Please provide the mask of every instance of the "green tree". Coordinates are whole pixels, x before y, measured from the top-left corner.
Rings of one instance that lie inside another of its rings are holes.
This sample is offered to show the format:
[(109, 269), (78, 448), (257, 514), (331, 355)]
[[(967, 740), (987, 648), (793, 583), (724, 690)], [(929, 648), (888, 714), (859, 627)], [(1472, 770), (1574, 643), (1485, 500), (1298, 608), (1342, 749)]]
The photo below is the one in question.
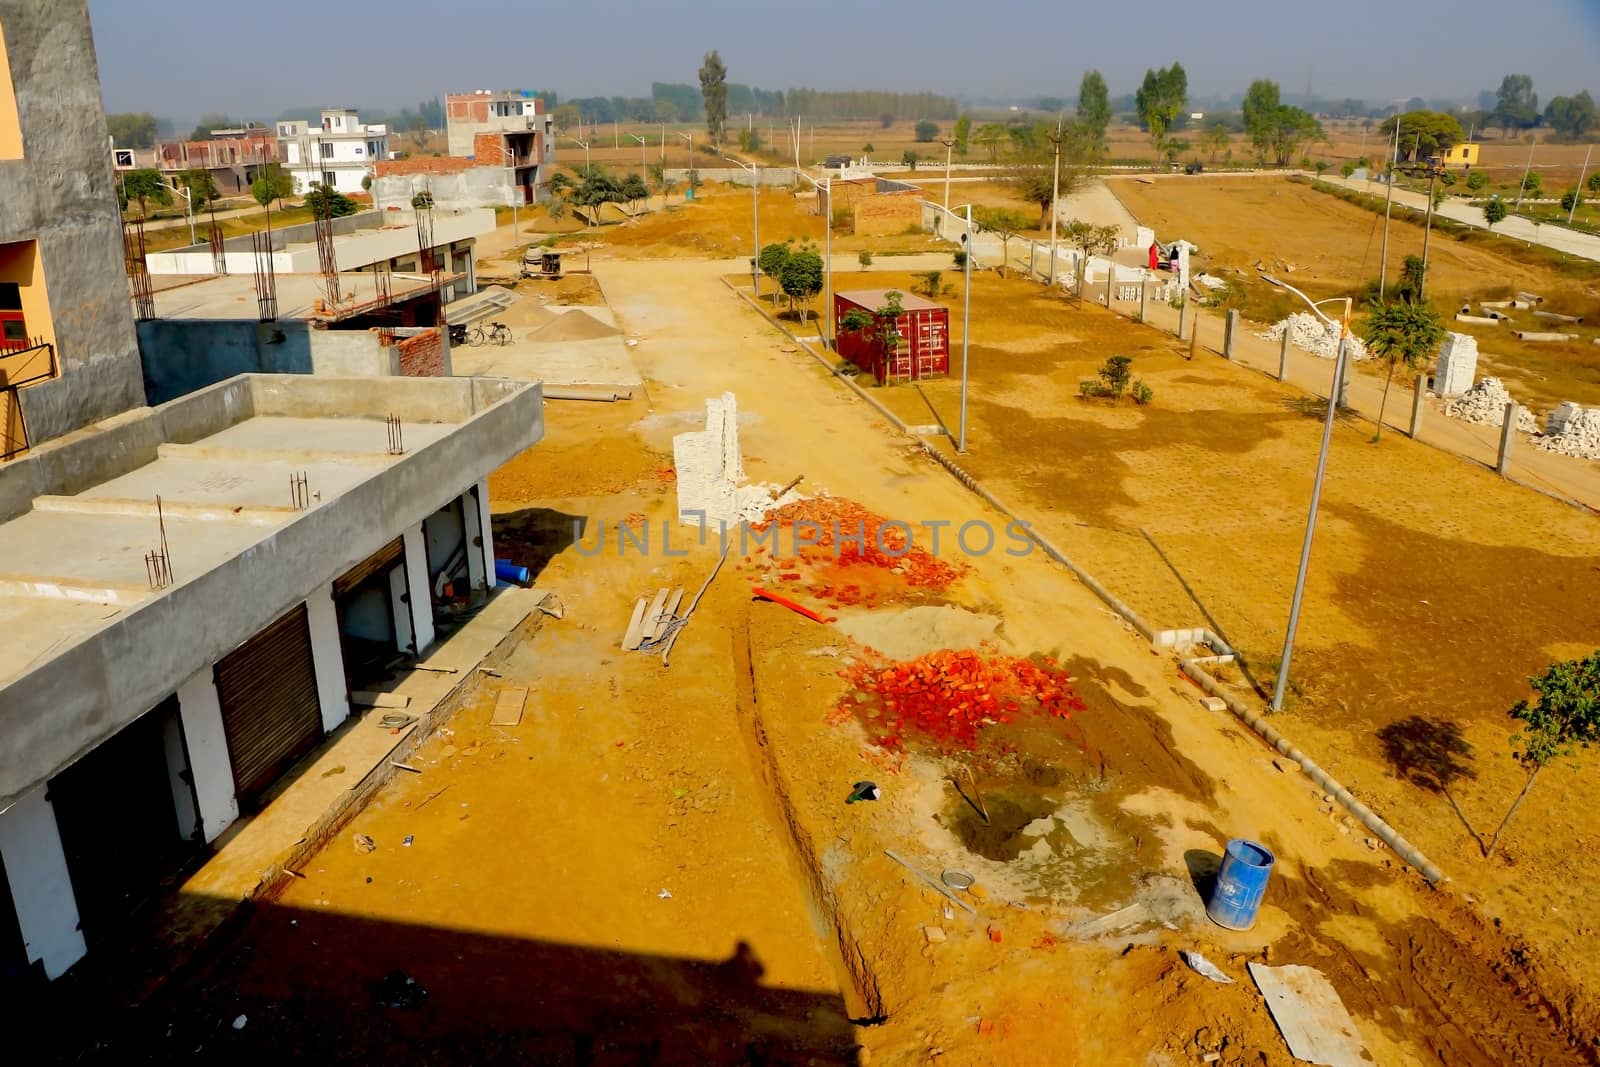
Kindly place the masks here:
[(1039, 207), (1039, 229), (1047, 229), (1054, 195), (1058, 186), (1061, 195), (1068, 195), (1082, 180), (1082, 169), (1073, 158), (1076, 153), (1069, 150), (1069, 142), (1064, 139), (1057, 169), (1057, 156), (1053, 147), (1033, 151), (1011, 168), (1006, 180), (1021, 198)]
[(1472, 192), (1476, 193), (1481, 191), (1489, 185), (1489, 179), (1487, 173), (1481, 170), (1475, 170), (1468, 174), (1466, 181), (1467, 188)]
[(972, 121), (970, 115), (963, 114), (956, 122), (951, 138), (954, 142), (953, 148), (957, 155), (964, 156), (966, 155), (971, 134)]
[(112, 113), (106, 116), (108, 130), (116, 147), (149, 148), (155, 146), (157, 135), (157, 120), (151, 113)]
[(1201, 147), (1209, 152), (1209, 157), (1212, 162), (1216, 162), (1217, 154), (1228, 147), (1230, 140), (1230, 133), (1227, 126), (1220, 122), (1213, 122), (1201, 133), (1198, 139)]
[(1588, 189), (1591, 194), (1600, 195), (1600, 171), (1597, 171), (1590, 175), (1586, 184)]
[(753, 129), (738, 131), (738, 141), (741, 150), (748, 153), (759, 151), (763, 146), (763, 140), (759, 132)]
[(727, 71), (717, 51), (713, 50), (705, 55), (702, 65), (698, 72), (709, 138), (720, 150), (723, 140), (727, 115)]
[(922, 272), (914, 272), (911, 276), (922, 283), (922, 292), (931, 299), (937, 299), (940, 295), (942, 283), (942, 272), (937, 270)]
[(172, 199), (171, 191), (164, 182), (160, 171), (152, 168), (145, 168), (126, 172), (122, 177), (122, 186), (126, 191), (127, 199), (138, 200), (141, 218), (147, 214), (147, 201), (153, 201), (159, 206), (171, 205)]
[(906, 167), (911, 171), (915, 171), (920, 158), (916, 152), (909, 149), (903, 152), (902, 161), (902, 165)]
[(194, 167), (180, 171), (174, 181), (189, 192), (192, 210), (199, 211), (208, 202), (217, 198), (220, 192), (210, 171), (204, 168)]
[(1286, 166), (1305, 145), (1324, 136), (1322, 128), (1313, 115), (1302, 109), (1280, 103), (1278, 84), (1259, 78), (1250, 85), (1243, 102), (1242, 113), (1247, 133), (1261, 158), (1272, 160), (1276, 166)]
[(779, 285), (790, 300), (792, 310), (798, 302), (802, 324), (806, 321), (808, 302), (816, 297), (822, 290), (824, 274), (821, 257), (813, 248), (805, 247), (794, 251), (786, 258), (779, 274)]
[(591, 167), (573, 193), (573, 202), (588, 209), (591, 224), (598, 224), (600, 207), (604, 204), (625, 202), (626, 198), (621, 180), (598, 167)]
[(1029, 221), (1026, 215), (1014, 209), (983, 205), (974, 208), (973, 215), (974, 226), (980, 232), (994, 233), (1002, 239), (1002, 261), (997, 270), (1004, 277), (1009, 258), (1009, 241), (1027, 228)]
[(892, 128), (896, 117), (893, 112), (885, 111), (879, 115), (880, 127), (884, 129)]
[(1420, 159), (1442, 154), (1454, 145), (1466, 139), (1457, 117), (1444, 112), (1417, 109), (1392, 116), (1385, 120), (1378, 130), (1385, 137), (1393, 136), (1397, 125), (1399, 129), (1399, 159), (1409, 161), (1415, 156)]
[(1491, 229), (1507, 217), (1508, 210), (1504, 202), (1496, 197), (1489, 200), (1483, 205), (1483, 214), (1488, 228)]
[(1571, 97), (1554, 97), (1547, 103), (1544, 114), (1544, 120), (1556, 133), (1559, 137), (1570, 140), (1578, 140), (1588, 135), (1600, 122), (1595, 103), (1590, 93), (1586, 90)]
[(791, 241), (769, 243), (761, 248), (757, 260), (758, 269), (768, 277), (781, 286), (781, 276), (783, 267), (792, 252)]
[(240, 121), (220, 113), (205, 113), (200, 118), (190, 135), (189, 140), (207, 140), (211, 138), (213, 130), (238, 128), (245, 124)]
[(1370, 352), (1386, 363), (1386, 377), (1375, 441), (1381, 438), (1387, 399), (1394, 375), (1401, 365), (1413, 372), (1434, 352), (1443, 339), (1445, 332), (1438, 315), (1425, 304), (1407, 301), (1384, 304), (1375, 304), (1361, 331), (1362, 338)]
[(1086, 146), (1092, 159), (1102, 158), (1106, 153), (1106, 131), (1112, 114), (1106, 82), (1098, 68), (1085, 71), (1080, 82), (1079, 95), (1076, 111), (1077, 124), (1085, 133)]
[(999, 146), (1009, 138), (1005, 126), (995, 123), (989, 123), (980, 127), (973, 139), (980, 145), (988, 149), (990, 164), (996, 163), (997, 159)]
[(1536, 701), (1521, 700), (1509, 710), (1509, 715), (1521, 723), (1522, 731), (1510, 739), (1515, 755), (1527, 775), (1524, 785), (1486, 847), (1485, 857), (1493, 854), (1507, 826), (1531, 788), (1536, 777), (1546, 766), (1600, 740), (1600, 649), (1586, 657), (1553, 664), (1542, 674), (1530, 679), (1530, 685), (1537, 695)]
[(628, 203), (630, 210), (636, 212), (639, 208), (641, 202), (647, 200), (649, 196), (649, 187), (637, 172), (626, 175), (621, 184), (620, 192), (623, 199)]
[(1040, 110), (1046, 113), (1060, 113), (1064, 110), (1065, 102), (1062, 98), (1051, 96), (1040, 97), (1037, 103)]
[(923, 120), (916, 123), (914, 130), (915, 141), (922, 143), (931, 143), (939, 136), (940, 130), (938, 124), (929, 120)]
[(1543, 192), (1543, 177), (1537, 172), (1528, 172), (1522, 184), (1522, 195), (1530, 199), (1537, 199), (1541, 197)]
[(1565, 191), (1560, 200), (1560, 205), (1562, 209), (1570, 212), (1575, 211), (1577, 206), (1581, 204), (1582, 200), (1580, 191), (1576, 188)]
[(283, 198), (294, 193), (294, 179), (278, 163), (270, 163), (262, 170), (251, 184), (251, 192), (254, 199), (265, 209), (274, 200), (281, 202)]
[(304, 205), (310, 209), (314, 218), (336, 218), (355, 214), (360, 207), (346, 195), (320, 184), (313, 184), (307, 192), (303, 200)]
[(1181, 64), (1175, 62), (1169, 67), (1158, 70), (1147, 69), (1143, 82), (1135, 95), (1136, 110), (1142, 123), (1146, 126), (1156, 146), (1158, 153), (1162, 151), (1169, 133), (1174, 127), (1187, 102), (1187, 75)]
[(1493, 116), (1505, 132), (1530, 128), (1536, 123), (1539, 115), (1537, 94), (1533, 90), (1532, 76), (1524, 74), (1509, 74), (1504, 77), (1497, 93)]

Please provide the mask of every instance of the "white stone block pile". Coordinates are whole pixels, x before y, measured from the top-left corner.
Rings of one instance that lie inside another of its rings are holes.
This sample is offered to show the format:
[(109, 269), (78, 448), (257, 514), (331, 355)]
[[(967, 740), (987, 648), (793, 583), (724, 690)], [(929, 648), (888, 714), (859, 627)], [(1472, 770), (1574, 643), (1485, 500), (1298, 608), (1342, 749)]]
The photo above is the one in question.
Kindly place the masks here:
[[(1476, 385), (1458, 398), (1445, 401), (1445, 411), (1447, 415), (1471, 423), (1484, 425), (1499, 426), (1503, 424), (1505, 404), (1515, 402), (1499, 378), (1491, 376), (1483, 379)], [(1537, 420), (1527, 407), (1519, 405), (1516, 428), (1520, 431), (1532, 434), (1538, 432)]]
[(745, 476), (738, 432), (738, 411), (735, 395), (730, 392), (706, 401), (706, 430), (678, 434), (673, 438), (680, 522), (713, 530), (732, 528), (741, 522), (757, 522), (769, 511), (805, 497), (792, 489), (776, 497), (777, 486), (762, 484), (740, 485)]
[[(1294, 346), (1322, 358), (1331, 360), (1337, 357), (1341, 329), (1337, 323), (1329, 324), (1307, 312), (1295, 312), (1283, 320), (1272, 325), (1260, 336), (1265, 339), (1275, 341), (1281, 340), (1287, 330)], [(1347, 342), (1347, 351), (1352, 360), (1365, 360), (1370, 356), (1360, 339), (1352, 333)]]
[(1556, 432), (1533, 439), (1534, 445), (1544, 451), (1581, 458), (1600, 459), (1600, 408), (1583, 409), (1559, 422), (1553, 418), (1547, 428)]

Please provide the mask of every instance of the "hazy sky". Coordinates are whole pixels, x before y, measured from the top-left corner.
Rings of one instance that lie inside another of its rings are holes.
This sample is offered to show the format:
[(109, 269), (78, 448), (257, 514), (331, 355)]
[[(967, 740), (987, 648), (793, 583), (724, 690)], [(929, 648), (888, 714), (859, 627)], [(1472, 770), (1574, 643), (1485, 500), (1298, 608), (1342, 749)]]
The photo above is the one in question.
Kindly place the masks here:
[(1239, 92), (1255, 77), (1272, 77), (1289, 93), (1303, 92), (1310, 66), (1316, 95), (1382, 100), (1475, 94), (1510, 72), (1532, 73), (1540, 99), (1600, 87), (1600, 0), (1355, 0), (1313, 5), (1302, 0), (1020, 0), (879, 2), (875, 0), (561, 0), (383, 0), (356, 4), (311, 0), (277, 0), (264, 4), (191, 0), (89, 0), (107, 108), (191, 119), (204, 111), (271, 119), (280, 108), (333, 105), (394, 108), (449, 91), (501, 87), (548, 88), (566, 97), (593, 95), (644, 96), (653, 80), (693, 82), (704, 51), (719, 48), (733, 81), (779, 89), (790, 87), (920, 89), (975, 96), (1073, 95), (1084, 67), (1100, 67), (1114, 96), (1132, 90), (1147, 67), (1182, 61), (1195, 95)]

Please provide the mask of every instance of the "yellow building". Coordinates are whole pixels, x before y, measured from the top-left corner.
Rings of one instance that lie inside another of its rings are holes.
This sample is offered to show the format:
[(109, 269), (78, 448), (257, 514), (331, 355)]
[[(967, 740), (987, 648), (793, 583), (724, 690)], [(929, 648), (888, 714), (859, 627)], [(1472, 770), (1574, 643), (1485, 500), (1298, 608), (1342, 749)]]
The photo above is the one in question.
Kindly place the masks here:
[(1459, 167), (1463, 169), (1471, 169), (1479, 164), (1479, 157), (1480, 145), (1475, 142), (1465, 142), (1454, 145), (1442, 155), (1442, 162), (1445, 167)]

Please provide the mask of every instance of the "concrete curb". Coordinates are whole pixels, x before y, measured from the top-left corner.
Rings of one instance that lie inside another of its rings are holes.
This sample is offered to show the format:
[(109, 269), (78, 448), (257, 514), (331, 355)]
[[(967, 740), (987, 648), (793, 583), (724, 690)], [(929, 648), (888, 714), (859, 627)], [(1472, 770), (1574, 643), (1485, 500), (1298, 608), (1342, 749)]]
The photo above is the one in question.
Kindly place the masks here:
[(1448, 879), (1441, 871), (1382, 818), (1361, 802), (1264, 719), (1226, 690), (1192, 658), (1180, 659), (1180, 669), (1211, 695), (1220, 698), (1234, 714), (1274, 749), (1294, 761), (1309, 778), (1334, 798), (1407, 863), (1416, 868), (1429, 883), (1436, 885)]

